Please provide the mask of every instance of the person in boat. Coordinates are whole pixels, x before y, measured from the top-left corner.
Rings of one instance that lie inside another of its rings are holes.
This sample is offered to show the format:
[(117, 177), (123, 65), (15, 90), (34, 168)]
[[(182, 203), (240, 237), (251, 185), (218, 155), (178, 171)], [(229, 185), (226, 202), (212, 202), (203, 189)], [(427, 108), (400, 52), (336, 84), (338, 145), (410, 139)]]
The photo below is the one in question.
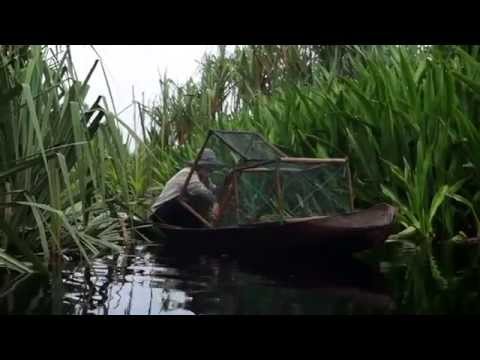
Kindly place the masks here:
[[(216, 196), (216, 187), (210, 180), (210, 174), (212, 170), (223, 165), (217, 158), (213, 150), (205, 148), (189, 181), (185, 196), (181, 199), (205, 219), (212, 222), (216, 217), (218, 210), (218, 204)], [(150, 219), (154, 222), (159, 222), (184, 227), (205, 227), (204, 223), (200, 220), (179, 201), (179, 197), (186, 180), (191, 170), (193, 162), (189, 161), (187, 166), (174, 175), (166, 184), (162, 192), (154, 202), (151, 208), (151, 214)]]

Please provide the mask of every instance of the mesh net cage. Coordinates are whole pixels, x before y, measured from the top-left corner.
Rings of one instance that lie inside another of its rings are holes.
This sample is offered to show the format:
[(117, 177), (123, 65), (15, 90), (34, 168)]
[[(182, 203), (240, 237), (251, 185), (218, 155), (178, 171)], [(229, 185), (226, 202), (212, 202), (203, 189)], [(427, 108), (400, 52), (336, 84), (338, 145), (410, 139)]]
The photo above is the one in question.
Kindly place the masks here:
[(351, 212), (353, 210), (350, 174), (347, 159), (318, 159), (290, 158), (270, 144), (257, 133), (232, 131), (221, 131), (211, 130), (201, 151), (198, 156), (200, 158), (204, 149), (208, 148), (214, 151), (217, 158), (224, 165), (210, 172), (210, 180), (220, 208), (220, 215), (214, 226), (234, 226), (316, 216), (326, 216)]

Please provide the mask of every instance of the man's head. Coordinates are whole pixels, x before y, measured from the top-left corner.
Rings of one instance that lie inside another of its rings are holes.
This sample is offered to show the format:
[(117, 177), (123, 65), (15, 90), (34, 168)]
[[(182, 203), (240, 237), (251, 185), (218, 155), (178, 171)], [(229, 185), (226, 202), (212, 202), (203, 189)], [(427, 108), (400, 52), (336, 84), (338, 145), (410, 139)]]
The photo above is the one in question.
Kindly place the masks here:
[[(198, 174), (201, 181), (204, 182), (208, 181), (208, 177), (211, 171), (216, 168), (223, 166), (223, 163), (217, 160), (215, 152), (209, 148), (205, 148), (202, 153), (197, 165), (196, 169)], [(188, 165), (193, 165), (193, 162), (189, 162)]]

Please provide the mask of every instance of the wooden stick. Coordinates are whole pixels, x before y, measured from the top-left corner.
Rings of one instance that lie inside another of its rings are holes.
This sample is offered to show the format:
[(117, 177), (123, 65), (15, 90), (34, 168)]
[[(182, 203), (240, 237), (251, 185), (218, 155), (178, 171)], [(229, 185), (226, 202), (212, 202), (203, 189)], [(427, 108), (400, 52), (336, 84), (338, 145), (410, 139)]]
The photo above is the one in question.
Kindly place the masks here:
[(275, 146), (265, 139), (262, 135), (258, 134), (257, 134), (265, 143), (279, 155), (283, 157), (287, 156), (287, 155)]
[[(249, 160), (243, 155), (245, 154), (241, 153), (238, 149), (236, 149), (230, 144), (220, 136), (218, 135), (216, 135), (219, 140), (232, 151), (236, 154), (240, 155), (244, 160)], [(217, 132), (219, 131), (215, 131), (214, 133)]]
[(205, 225), (210, 228), (213, 228), (212, 224), (211, 224), (205, 219), (189, 205), (186, 202), (179, 198), (178, 200), (181, 205), (183, 206), (189, 211), (199, 220)]
[(239, 198), (238, 179), (238, 173), (236, 172), (234, 172), (233, 179), (233, 184), (236, 202), (236, 211), (237, 223), (240, 223), (239, 202)]
[(256, 163), (247, 165), (241, 166), (234, 168), (232, 172), (238, 172), (247, 170), (253, 168), (257, 168), (260, 166), (262, 166), (277, 162), (277, 160), (267, 160), (265, 161), (257, 161)]
[(181, 193), (182, 196), (186, 193), (187, 189), (187, 187), (192, 176), (194, 171), (195, 171), (198, 163), (200, 159), (202, 153), (205, 148), (212, 133), (211, 130), (210, 130), (205, 141), (198, 154), (193, 164), (182, 188)]
[(352, 181), (351, 172), (349, 164), (347, 164), (347, 171), (348, 183), (350, 195), (351, 210), (353, 211), (354, 209), (354, 197)]
[(218, 223), (223, 215), (224, 212), (228, 202), (231, 196), (233, 189), (234, 188), (230, 186), (229, 187), (230, 183), (229, 181), (226, 185), (227, 190), (226, 191), (226, 192), (222, 194), (222, 198), (220, 202), (219, 203), (219, 209), (217, 219), (215, 219), (215, 223)]
[(278, 207), (280, 214), (280, 215), (283, 219), (283, 212), (284, 206), (283, 199), (283, 195), (281, 191), (280, 176), (278, 164), (275, 170), (275, 178), (278, 203)]
[(326, 158), (322, 159), (318, 158), (307, 158), (287, 157), (283, 157), (279, 159), (284, 162), (297, 163), (343, 163), (347, 162), (347, 159), (343, 158)]

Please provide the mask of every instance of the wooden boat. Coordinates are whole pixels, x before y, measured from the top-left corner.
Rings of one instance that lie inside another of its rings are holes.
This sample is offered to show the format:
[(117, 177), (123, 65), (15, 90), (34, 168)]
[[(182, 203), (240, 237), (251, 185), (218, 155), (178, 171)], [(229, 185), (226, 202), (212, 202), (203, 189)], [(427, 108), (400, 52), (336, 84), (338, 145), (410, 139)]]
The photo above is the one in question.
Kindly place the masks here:
[[(269, 143), (258, 134), (249, 132), (211, 130), (191, 169), (183, 187), (182, 194), (186, 194), (186, 188), (208, 145), (210, 157), (216, 153), (225, 157), (222, 176), (219, 185), (223, 184), (225, 190), (219, 198), (220, 219), (230, 207), (232, 218), (225, 222), (210, 223), (179, 197), (178, 201), (206, 227), (200, 228), (186, 228), (163, 223), (154, 224), (153, 228), (164, 234), (168, 246), (180, 249), (184, 252), (205, 250), (223, 253), (228, 252), (271, 255), (281, 252), (292, 256), (297, 253), (318, 255), (323, 254), (350, 254), (382, 244), (391, 232), (396, 212), (395, 208), (387, 204), (379, 204), (363, 210), (354, 210), (352, 183), (347, 159), (333, 159), (297, 158), (289, 157)], [(264, 205), (274, 203), (267, 215), (281, 215), (273, 221), (262, 220), (260, 211)], [(247, 208), (243, 199), (256, 200), (263, 197), (266, 201), (262, 199)], [(327, 211), (323, 209), (329, 201), (333, 201), (335, 208)], [(330, 179), (339, 179), (334, 181), (329, 185)], [(308, 210), (297, 212), (299, 208)], [(328, 216), (318, 216), (322, 214), (331, 214)], [(251, 196), (261, 193), (260, 197)]]
[(222, 253), (267, 253), (271, 255), (281, 252), (291, 255), (302, 254), (310, 254), (317, 256), (321, 254), (338, 254), (349, 255), (382, 244), (391, 232), (396, 212), (395, 208), (387, 204), (379, 204), (367, 209), (355, 211), (351, 214), (287, 220), (283, 222), (267, 222), (245, 225), (209, 228), (185, 228), (164, 224), (153, 224), (155, 228), (165, 235), (165, 241), (168, 246), (186, 251), (212, 251)]

